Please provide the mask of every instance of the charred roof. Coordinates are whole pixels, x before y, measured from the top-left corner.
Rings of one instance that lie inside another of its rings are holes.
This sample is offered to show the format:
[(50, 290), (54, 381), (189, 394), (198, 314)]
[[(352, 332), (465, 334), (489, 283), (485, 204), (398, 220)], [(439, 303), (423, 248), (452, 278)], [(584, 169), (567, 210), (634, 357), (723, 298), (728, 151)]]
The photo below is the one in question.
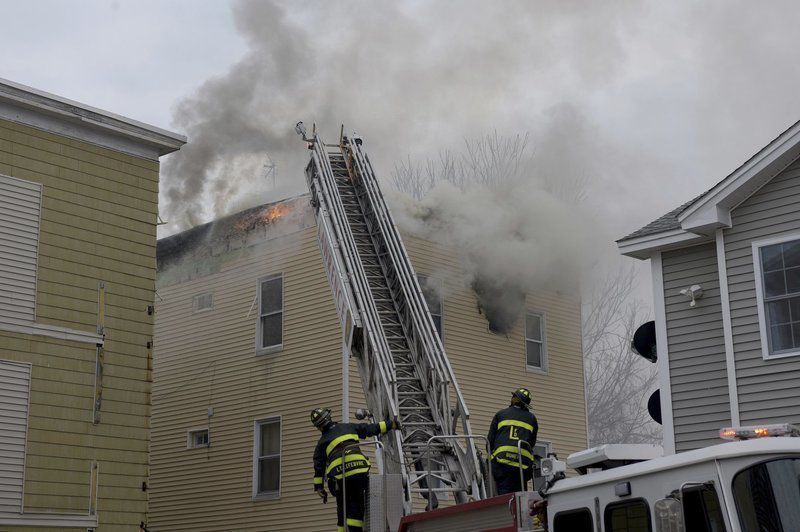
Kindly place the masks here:
[(269, 226), (294, 214), (303, 213), (307, 210), (309, 194), (301, 195), (253, 207), (236, 213), (189, 229), (161, 239), (157, 243), (157, 258), (158, 270), (162, 271), (166, 266), (178, 262), (186, 256), (193, 255), (205, 248), (210, 249), (221, 242), (244, 238), (256, 229)]

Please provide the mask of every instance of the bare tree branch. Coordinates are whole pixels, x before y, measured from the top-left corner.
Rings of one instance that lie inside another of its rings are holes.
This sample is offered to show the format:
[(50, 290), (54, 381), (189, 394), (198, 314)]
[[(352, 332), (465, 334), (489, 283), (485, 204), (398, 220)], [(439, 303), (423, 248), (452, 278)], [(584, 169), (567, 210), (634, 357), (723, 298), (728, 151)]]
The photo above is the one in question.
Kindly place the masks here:
[(659, 443), (661, 439), (660, 427), (652, 420), (646, 408), (647, 399), (657, 387), (657, 376), (655, 366), (632, 352), (630, 347), (633, 334), (638, 326), (646, 320), (641, 303), (631, 297), (635, 286), (635, 273), (633, 269), (622, 269), (606, 277), (593, 292), (584, 307), (583, 328), (589, 432), (590, 441), (593, 445), (607, 443)]

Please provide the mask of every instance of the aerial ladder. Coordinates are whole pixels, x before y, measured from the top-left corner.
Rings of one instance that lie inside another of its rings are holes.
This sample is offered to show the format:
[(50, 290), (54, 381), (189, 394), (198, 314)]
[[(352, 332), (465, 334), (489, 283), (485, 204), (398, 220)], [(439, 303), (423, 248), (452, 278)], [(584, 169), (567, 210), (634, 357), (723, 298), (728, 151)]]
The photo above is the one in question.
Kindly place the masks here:
[(301, 122), (297, 128), (312, 152), (306, 175), (317, 222), (319, 243), (344, 333), (344, 348), (356, 359), (368, 408), (374, 417), (395, 415), (401, 422), (401, 430), (391, 432), (383, 440), (382, 461), (385, 472), (403, 475), (404, 514), (413, 512), (415, 500), (434, 499), (436, 493), (449, 492), (457, 503), (486, 498), (486, 485), (475, 442), (471, 435), (468, 410), (445, 352), (409, 257), (385, 201), (371, 163), (364, 151), (360, 137), (341, 134), (337, 144), (325, 144), (315, 129), (309, 138)]

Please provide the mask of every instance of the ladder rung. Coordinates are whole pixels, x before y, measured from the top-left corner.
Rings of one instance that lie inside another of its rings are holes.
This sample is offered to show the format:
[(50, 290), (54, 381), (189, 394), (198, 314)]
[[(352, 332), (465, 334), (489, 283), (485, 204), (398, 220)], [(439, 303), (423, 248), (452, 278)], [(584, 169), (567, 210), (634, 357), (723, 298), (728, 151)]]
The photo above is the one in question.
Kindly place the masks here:
[(423, 494), (430, 491), (435, 492), (467, 492), (468, 490), (464, 488), (454, 487), (437, 487), (429, 489), (425, 488), (411, 488), (411, 493), (419, 493)]

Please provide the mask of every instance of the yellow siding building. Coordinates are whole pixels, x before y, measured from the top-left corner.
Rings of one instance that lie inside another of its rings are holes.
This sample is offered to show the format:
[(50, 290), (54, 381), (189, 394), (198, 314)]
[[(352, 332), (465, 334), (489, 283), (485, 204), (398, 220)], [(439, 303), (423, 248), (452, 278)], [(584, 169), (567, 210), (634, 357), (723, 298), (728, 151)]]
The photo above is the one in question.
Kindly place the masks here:
[[(335, 525), (335, 504), (323, 505), (312, 490), (312, 453), (319, 434), (308, 421), (311, 408), (328, 405), (341, 420), (343, 399), (341, 329), (318, 246), (314, 218), (306, 195), (280, 203), (255, 208), (159, 241), (159, 268), (155, 346), (151, 459), (150, 523), (152, 531), (292, 531), (331, 530)], [(508, 336), (491, 333), (454, 255), (427, 241), (405, 236), (405, 242), (416, 270), (438, 288), (444, 345), (468, 405), (473, 432), (486, 435), (493, 414), (508, 404), (512, 390), (522, 385), (532, 389), (535, 412), (541, 423), (539, 439), (562, 457), (587, 446), (579, 300), (575, 297), (541, 293), (526, 297), (532, 321), (542, 326), (543, 336), (531, 339), (542, 358), (526, 359), (525, 319), (522, 315)], [(355, 362), (351, 360), (349, 371), (349, 398), (351, 421), (356, 408), (366, 407)], [(261, 335), (264, 320), (280, 324), (280, 334)], [(542, 368), (528, 367), (531, 360)]]
[(147, 520), (148, 495), (147, 490), (151, 375), (148, 342), (152, 342), (153, 316), (147, 312), (154, 298), (159, 156), (176, 150), (185, 143), (185, 137), (5, 80), (0, 80), (0, 531), (57, 530), (138, 531)]

